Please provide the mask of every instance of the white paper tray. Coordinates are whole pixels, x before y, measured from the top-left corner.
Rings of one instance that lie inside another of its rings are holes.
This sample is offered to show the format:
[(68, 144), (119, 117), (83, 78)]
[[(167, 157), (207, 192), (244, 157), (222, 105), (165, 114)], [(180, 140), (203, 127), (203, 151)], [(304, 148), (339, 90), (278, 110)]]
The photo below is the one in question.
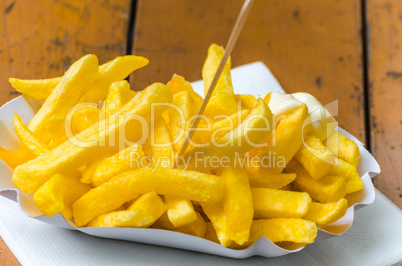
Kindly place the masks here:
[[(249, 248), (242, 250), (229, 249), (207, 240), (179, 233), (169, 231), (154, 229), (122, 228), (77, 228), (69, 221), (65, 221), (63, 217), (59, 214), (52, 217), (42, 216), (32, 200), (32, 196), (19, 191), (11, 181), (12, 170), (0, 160), (0, 195), (6, 197), (19, 203), (22, 211), (33, 218), (58, 227), (76, 230), (95, 236), (159, 245), (191, 250), (234, 258), (244, 258), (256, 255), (268, 257), (275, 257), (297, 252), (304, 248), (290, 251), (277, 246), (266, 238), (262, 238)], [(342, 234), (349, 230), (354, 220), (354, 211), (372, 203), (375, 198), (375, 191), (370, 179), (381, 171), (375, 160), (357, 139), (340, 129), (343, 133), (357, 142), (362, 156), (358, 171), (365, 186), (363, 190), (347, 195), (348, 202), (354, 205), (349, 207), (345, 216), (336, 222), (319, 230), (316, 242), (329, 238), (338, 234)], [(283, 91), (276, 80), (267, 68), (260, 61), (237, 68), (232, 71), (234, 87), (236, 93), (260, 95), (273, 91)], [(20, 96), (0, 108), (0, 145), (6, 148), (12, 148), (18, 146), (18, 141), (13, 134), (13, 114), (18, 113), (27, 124), (37, 111), (38, 104)], [(194, 87), (197, 92), (203, 91), (201, 82), (195, 82)]]

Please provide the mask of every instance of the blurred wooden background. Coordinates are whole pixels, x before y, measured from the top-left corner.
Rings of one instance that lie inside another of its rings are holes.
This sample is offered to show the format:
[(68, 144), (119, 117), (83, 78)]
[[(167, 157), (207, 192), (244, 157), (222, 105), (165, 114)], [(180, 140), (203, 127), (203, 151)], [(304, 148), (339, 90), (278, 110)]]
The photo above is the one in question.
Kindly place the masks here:
[[(383, 172), (375, 180), (376, 187), (402, 209), (402, 151), (402, 2), (398, 0), (299, 0), (289, 1), (257, 0), (251, 12), (232, 56), (233, 67), (258, 60), (264, 62), (272, 71), (287, 92), (305, 91), (311, 93), (325, 104), (339, 100), (339, 113), (337, 119), (342, 127), (364, 142), (380, 163)], [(72, 62), (87, 53), (95, 53), (103, 63), (117, 56), (129, 53), (141, 55), (150, 59), (150, 65), (136, 72), (131, 78), (133, 89), (140, 90), (154, 81), (167, 82), (175, 72), (193, 81), (201, 78), (201, 69), (209, 44), (213, 42), (225, 45), (243, 1), (213, 0), (155, 0), (151, 1), (109, 0), (44, 0), (39, 3), (29, 0), (5, 0), (0, 2), (0, 105), (19, 95), (8, 84), (8, 77), (33, 78), (52, 77), (62, 75)], [(19, 264), (4, 243), (0, 241), (0, 265)]]

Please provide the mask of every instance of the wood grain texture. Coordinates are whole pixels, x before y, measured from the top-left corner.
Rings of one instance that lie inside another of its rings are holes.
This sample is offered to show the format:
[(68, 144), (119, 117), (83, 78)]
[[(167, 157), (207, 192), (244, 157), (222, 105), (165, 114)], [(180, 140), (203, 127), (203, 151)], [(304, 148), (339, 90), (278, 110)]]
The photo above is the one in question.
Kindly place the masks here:
[(125, 53), (130, 0), (106, 0), (102, 1), (84, 0), (46, 0), (38, 2), (29, 0), (6, 0), (0, 2), (0, 70), (0, 105), (18, 95), (11, 87), (8, 82), (8, 77), (33, 78), (51, 77), (62, 75), (72, 62), (86, 54), (93, 53), (97, 55), (101, 63), (105, 62), (117, 56)]
[[(8, 82), (8, 77), (35, 78), (51, 77), (62, 75), (72, 62), (84, 55), (90, 53), (97, 54), (101, 64), (117, 56), (125, 54), (126, 50), (128, 24), (130, 5), (131, 0), (105, 0), (101, 1), (85, 0), (46, 0), (40, 1), (22, 0), (5, 0), (0, 2), (0, 106), (18, 95)], [(0, 241), (0, 265), (20, 265), (16, 259), (9, 250), (3, 241)]]
[(371, 119), (370, 123), (372, 144), (372, 150), (382, 169), (382, 173), (375, 180), (376, 186), (392, 201), (402, 209), (402, 108), (402, 6), (402, 2), (397, 0), (388, 0), (388, 1), (376, 0), (372, 1), (367, 1), (369, 30), (369, 76), (370, 114)]
[(7, 266), (11, 266), (13, 265), (18, 266), (16, 265), (21, 265), (10, 250), (4, 242), (2, 238), (0, 236), (0, 265)]
[[(337, 118), (341, 126), (361, 140), (365, 141), (364, 127), (363, 80), (361, 29), (361, 11), (360, 1), (356, 0), (320, 1), (308, 0), (286, 1), (263, 0), (255, 2), (232, 56), (233, 66), (262, 60), (272, 71), (287, 92), (305, 91), (314, 94), (324, 105), (339, 99), (339, 114)], [(142, 89), (147, 85), (156, 81), (167, 82), (174, 73), (181, 74), (189, 80), (193, 81), (201, 78), (201, 70), (209, 44), (214, 42), (225, 46), (243, 0), (230, 1), (230, 6), (226, 0), (207, 0), (193, 1), (179, 0), (169, 1), (157, 0), (151, 1), (139, 0), (138, 3), (133, 53), (150, 58), (150, 65), (136, 72), (132, 80), (136, 89)]]

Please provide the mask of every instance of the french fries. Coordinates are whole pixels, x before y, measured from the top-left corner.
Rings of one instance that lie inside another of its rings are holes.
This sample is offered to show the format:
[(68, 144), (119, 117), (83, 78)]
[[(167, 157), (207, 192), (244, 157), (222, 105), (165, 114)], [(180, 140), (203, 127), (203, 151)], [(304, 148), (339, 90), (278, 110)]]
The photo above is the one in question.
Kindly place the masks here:
[[(229, 248), (248, 248), (262, 236), (285, 248), (300, 247), (314, 242), (318, 227), (324, 227), (342, 218), (349, 206), (345, 194), (358, 192), (364, 187), (356, 168), (361, 157), (356, 143), (335, 131), (326, 140), (322, 135), (325, 125), (320, 121), (323, 130), (314, 128), (306, 122), (311, 120), (310, 106), (296, 100), (311, 97), (298, 93), (293, 100), (292, 108), (279, 108), (283, 113), (272, 113), (270, 106), (271, 96), (277, 100), (281, 95), (266, 95), (264, 99), (249, 95), (235, 95), (231, 81), (229, 58), (202, 119), (183, 157), (175, 158), (203, 101), (184, 77), (175, 74), (167, 85), (156, 82), (138, 93), (131, 90), (128, 82), (124, 80), (130, 73), (148, 63), (146, 58), (132, 55), (119, 57), (100, 66), (95, 55), (86, 55), (74, 63), (62, 77), (38, 80), (9, 79), (12, 86), (29, 97), (45, 103), (27, 127), (16, 113), (14, 120), (14, 128), (22, 147), (14, 151), (0, 147), (0, 159), (14, 169), (12, 180), (19, 189), (33, 195), (34, 201), (42, 213), (50, 216), (60, 213), (67, 219), (72, 219), (76, 226), (105, 227), (128, 227), (164, 229), (208, 239)], [(202, 72), (205, 89), (209, 88), (224, 52), (223, 48), (213, 43), (210, 47)], [(335, 121), (331, 116), (324, 121)]]

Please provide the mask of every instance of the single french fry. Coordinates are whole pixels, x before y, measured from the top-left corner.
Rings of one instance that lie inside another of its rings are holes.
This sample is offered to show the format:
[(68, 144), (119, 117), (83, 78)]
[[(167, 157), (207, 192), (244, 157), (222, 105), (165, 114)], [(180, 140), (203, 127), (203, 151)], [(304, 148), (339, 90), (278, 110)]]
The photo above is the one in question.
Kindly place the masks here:
[[(100, 145), (100, 143), (108, 144), (107, 140), (121, 127), (123, 130), (129, 120), (139, 116), (149, 119), (151, 110), (152, 103), (168, 103), (173, 99), (170, 90), (164, 85), (160, 83), (154, 83), (136, 96), (120, 109), (117, 114), (124, 115), (123, 119), (120, 119), (114, 124), (107, 126), (107, 122), (103, 120), (87, 129), (77, 135), (75, 140), (70, 140), (60, 145), (48, 153), (30, 161), (16, 168), (13, 174), (13, 183), (23, 191), (29, 193), (33, 193), (45, 182), (52, 176), (57, 173), (68, 173), (102, 156), (115, 154), (120, 146), (116, 145)], [(129, 131), (130, 137), (137, 136), (133, 139), (140, 139), (143, 133), (141, 127)], [(154, 110), (157, 115), (164, 111), (163, 107)], [(73, 142), (77, 140), (78, 143)]]
[(77, 103), (82, 94), (92, 83), (98, 75), (98, 60), (96, 56), (90, 54), (83, 57), (71, 65), (69, 69), (65, 74), (62, 79), (57, 85), (40, 109), (33, 118), (29, 124), (29, 129), (41, 140), (45, 143), (51, 139), (53, 128), (49, 126), (49, 121), (56, 120), (63, 120), (70, 108)]
[(201, 203), (202, 208), (204, 212), (210, 220), (217, 235), (220, 244), (226, 247), (228, 247), (234, 242), (228, 237), (227, 230), (227, 217), (224, 211), (223, 203), (221, 202), (215, 202), (211, 203)]
[[(238, 111), (238, 105), (235, 99), (233, 90), (233, 86), (231, 80), (231, 75), (230, 71), (231, 67), (231, 59), (229, 58), (226, 63), (224, 69), (214, 90), (214, 91), (205, 111), (205, 115), (209, 117), (213, 117), (220, 114), (231, 115)], [(223, 47), (217, 45), (217, 44), (213, 44), (209, 46), (207, 57), (203, 66), (202, 72), (202, 76), (204, 81), (204, 94), (206, 94), (214, 77), (225, 51)]]
[(286, 174), (285, 173), (269, 175), (264, 175), (259, 172), (257, 172), (257, 173), (253, 175), (249, 175), (250, 186), (253, 187), (268, 188), (275, 189), (279, 189), (284, 187), (293, 182), (296, 177), (296, 174), (292, 173)]
[(97, 102), (106, 98), (109, 86), (114, 82), (123, 80), (132, 72), (147, 65), (149, 60), (145, 58), (140, 56), (130, 55), (124, 55), (126, 56), (116, 57), (114, 60), (110, 61), (104, 69), (100, 69), (98, 78), (94, 81), (92, 85), (88, 88), (80, 98), (80, 102)]
[(46, 145), (42, 143), (38, 140), (24, 123), (18, 114), (16, 113), (14, 116), (14, 128), (17, 136), (20, 140), (23, 147), (27, 148), (30, 152), (36, 156), (39, 156), (48, 152), (49, 152), (49, 150), (46, 146)]
[(194, 209), (193, 205), (191, 201), (181, 197), (164, 195), (165, 197), (167, 208), (167, 214), (170, 221), (175, 227), (180, 227), (191, 223), (197, 220), (197, 214)]
[[(9, 78), (10, 84), (19, 92), (23, 94), (28, 97), (37, 101), (45, 101), (60, 82), (62, 79), (62, 77), (54, 77), (56, 78), (38, 79), (27, 79)], [(112, 61), (106, 63), (99, 66), (99, 71), (103, 71)]]
[(152, 223), (159, 219), (159, 218), (166, 210), (166, 204), (165, 204), (157, 193), (153, 191), (145, 194), (141, 196), (133, 203), (128, 207), (128, 210), (133, 211), (137, 210), (137, 209), (150, 216), (154, 218)]
[(153, 217), (149, 215), (138, 209), (133, 211), (116, 211), (101, 215), (93, 220), (87, 225), (90, 227), (129, 227), (144, 228), (150, 226), (154, 221)]
[[(223, 47), (216, 44), (211, 44), (208, 49), (207, 56), (202, 69), (202, 76), (204, 83), (204, 95), (206, 95), (221, 61), (226, 50)], [(213, 95), (215, 95), (223, 92), (232, 94), (234, 100), (234, 95), (233, 86), (231, 80), (231, 75), (230, 71), (231, 67), (231, 61), (230, 56), (226, 63), (223, 71), (215, 88)]]
[(306, 105), (303, 104), (292, 112), (288, 114), (282, 119), (279, 122), (268, 141), (268, 146), (260, 148), (257, 148), (250, 152), (251, 156), (257, 156), (262, 163), (264, 158), (271, 159), (268, 165), (261, 165), (258, 167), (254, 167), (251, 165), (247, 165), (247, 170), (250, 175), (255, 175), (280, 174), (288, 163), (300, 148), (302, 144), (302, 138), (303, 124), (308, 115), (308, 110)]
[(222, 182), (218, 177), (193, 171), (185, 171), (178, 169), (159, 169), (142, 168), (125, 172), (117, 176), (100, 186), (91, 190), (73, 204), (74, 219), (77, 226), (83, 226), (96, 217), (105, 213), (112, 211), (133, 198), (137, 194), (142, 194), (153, 191), (161, 195), (167, 195), (180, 196), (192, 200), (203, 202), (218, 201), (222, 199), (223, 195), (223, 186)]
[(293, 184), (298, 188), (303, 191), (308, 192), (313, 199), (317, 200), (322, 203), (333, 202), (337, 201), (345, 196), (346, 192), (345, 180), (344, 177), (340, 176), (327, 175), (318, 180), (311, 177), (311, 176), (303, 167), (297, 160), (293, 159), (288, 165), (285, 171), (288, 173), (296, 173), (296, 178)]
[(105, 114), (106, 117), (111, 114), (115, 113), (118, 110), (126, 103), (132, 98), (136, 95), (136, 92), (131, 90), (130, 87), (129, 83), (125, 80), (121, 81), (117, 81), (112, 83), (109, 88), (108, 91), (106, 98), (103, 104), (101, 112)]
[(173, 167), (174, 158), (175, 158), (174, 150), (171, 139), (168, 127), (162, 117), (159, 117), (159, 119), (156, 119), (153, 130), (151, 129), (152, 134), (151, 135), (151, 145), (153, 160), (153, 167), (160, 168), (169, 168)]
[(310, 134), (312, 135), (308, 135), (300, 149), (295, 155), (296, 159), (300, 162), (311, 176), (315, 179), (319, 179), (325, 175), (330, 173), (332, 168), (335, 164), (335, 160), (336, 158), (333, 153), (324, 146), (321, 141), (317, 136)]
[(189, 92), (188, 91), (184, 91), (178, 93), (173, 96), (173, 103), (171, 103), (179, 109), (177, 110), (172, 108), (168, 109), (169, 125), (171, 137), (173, 144), (174, 149), (176, 153), (180, 150), (181, 146), (188, 133), (189, 127), (192, 127), (188, 123), (189, 119), (195, 114), (194, 106), (194, 102)]
[(276, 218), (272, 219), (253, 220), (250, 233), (250, 238), (248, 242), (243, 247), (248, 247), (257, 241), (261, 237), (265, 237), (275, 243), (285, 241), (290, 241), (296, 243), (302, 243), (304, 244), (313, 243), (317, 235), (317, 227), (315, 223), (310, 221), (297, 218)]
[(345, 177), (346, 193), (352, 193), (360, 190), (364, 188), (364, 185), (360, 178), (360, 177), (355, 166), (341, 159), (336, 159), (337, 161), (336, 165), (331, 169), (331, 174), (333, 175)]
[(254, 208), (254, 219), (281, 218), (302, 218), (307, 212), (309, 208), (311, 202), (311, 198), (308, 193), (304, 192), (295, 192), (289, 191), (277, 190), (266, 188), (251, 188), (253, 204)]
[[(96, 164), (95, 169), (88, 168), (82, 175), (90, 179), (95, 186), (99, 186), (108, 181), (113, 177), (125, 171), (130, 170), (136, 169), (141, 167), (141, 160), (144, 155), (143, 151), (141, 146), (137, 145), (133, 145), (117, 153), (112, 156), (104, 158), (93, 163)], [(92, 172), (92, 178), (87, 176)]]
[(316, 202), (312, 202), (308, 211), (302, 219), (309, 220), (315, 222), (319, 226), (324, 226), (334, 222), (344, 216), (348, 208), (348, 204), (347, 199), (343, 198), (336, 202), (325, 203), (325, 204)]
[(54, 78), (44, 79), (31, 80), (27, 79), (9, 78), (10, 83), (14, 89), (32, 99), (39, 101), (45, 101), (52, 92), (57, 85), (61, 81), (62, 77), (58, 77)]
[(57, 174), (51, 178), (36, 191), (33, 197), (36, 205), (42, 213), (48, 216), (52, 216), (59, 212), (61, 212), (68, 219), (72, 219), (72, 204), (79, 198), (90, 190), (91, 188), (89, 185), (81, 183), (78, 177), (74, 176), (69, 176)]
[(241, 109), (247, 109), (252, 110), (258, 102), (256, 97), (253, 95), (243, 95), (235, 94), (235, 100), (238, 102), (240, 102)]
[(181, 76), (176, 74), (174, 74), (171, 80), (170, 80), (167, 85), (171, 90), (173, 94), (176, 94), (185, 91), (189, 92), (197, 107), (199, 107), (195, 109), (198, 110), (200, 107), (203, 101), (202, 97), (195, 92), (192, 87), (190, 83)]
[(356, 143), (337, 131), (334, 131), (327, 139), (325, 143), (326, 147), (330, 150), (341, 159), (357, 167), (359, 163), (360, 159), (360, 154), (359, 149)]
[(11, 168), (14, 169), (20, 165), (24, 164), (33, 159), (36, 157), (31, 151), (24, 147), (15, 150), (11, 150), (3, 148), (0, 145), (0, 159), (5, 163)]
[(254, 212), (253, 209), (253, 200), (248, 178), (247, 173), (243, 168), (232, 168), (230, 167), (223, 170), (220, 176), (223, 178), (225, 186), (225, 190), (223, 202), (224, 210), (227, 221), (226, 222), (226, 233), (228, 238), (241, 245), (248, 241), (252, 221)]

